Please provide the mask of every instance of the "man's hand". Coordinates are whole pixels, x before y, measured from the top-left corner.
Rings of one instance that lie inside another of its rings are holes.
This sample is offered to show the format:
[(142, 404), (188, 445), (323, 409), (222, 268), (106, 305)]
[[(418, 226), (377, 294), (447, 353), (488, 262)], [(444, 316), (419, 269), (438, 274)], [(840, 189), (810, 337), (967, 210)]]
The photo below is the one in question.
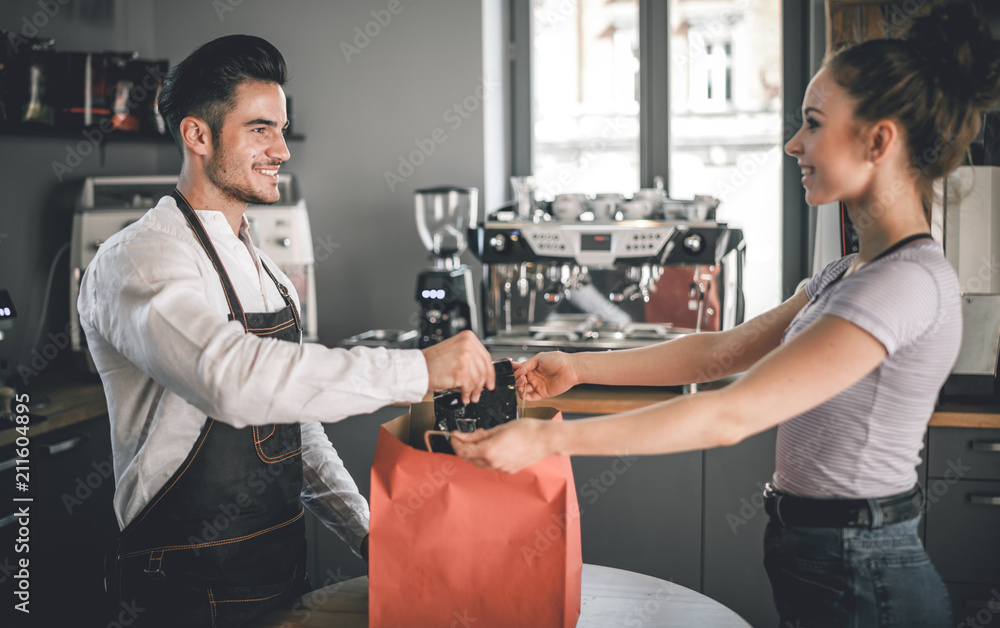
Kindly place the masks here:
[(554, 396), (562, 393), (582, 382), (572, 354), (558, 352), (540, 353), (526, 362), (516, 365), (515, 374), (518, 388), (522, 393), (522, 397), (527, 401), (534, 401)]
[(483, 386), (493, 391), (495, 384), (495, 372), (490, 354), (472, 331), (466, 330), (455, 336), (422, 350), (427, 365), (429, 384), (429, 392), (444, 390), (457, 390), (461, 392), (463, 403), (478, 402)]

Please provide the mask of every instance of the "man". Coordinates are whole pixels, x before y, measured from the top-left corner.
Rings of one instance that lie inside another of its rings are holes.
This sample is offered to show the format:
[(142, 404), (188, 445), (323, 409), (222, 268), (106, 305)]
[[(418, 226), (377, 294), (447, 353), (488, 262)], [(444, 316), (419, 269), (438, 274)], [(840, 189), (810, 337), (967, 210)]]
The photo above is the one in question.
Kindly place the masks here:
[(103, 244), (82, 280), (79, 309), (88, 343), (104, 384), (111, 418), (116, 482), (115, 508), (122, 531), (106, 562), (106, 583), (113, 602), (141, 608), (136, 625), (234, 626), (289, 603), (306, 589), (303, 504), (366, 558), (368, 506), (317, 421), (334, 421), (399, 401), (417, 402), (431, 390), (460, 389), (467, 401), (495, 383), (489, 355), (473, 334), (467, 332), (422, 351), (346, 350), (300, 344), (301, 328), (296, 293), (275, 264), (252, 245), (243, 213), (248, 203), (274, 203), (279, 199), (277, 171), (290, 156), (282, 134), (287, 125), (284, 58), (271, 44), (257, 37), (239, 35), (220, 38), (199, 48), (167, 74), (158, 105), (184, 158), (177, 189), (139, 220)]

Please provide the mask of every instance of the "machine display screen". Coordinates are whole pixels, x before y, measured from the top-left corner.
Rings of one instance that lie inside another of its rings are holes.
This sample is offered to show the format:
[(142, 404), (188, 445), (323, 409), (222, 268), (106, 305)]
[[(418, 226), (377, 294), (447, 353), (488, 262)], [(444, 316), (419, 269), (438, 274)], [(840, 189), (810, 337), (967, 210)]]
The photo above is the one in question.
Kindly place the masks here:
[(597, 233), (583, 233), (581, 236), (581, 251), (611, 251), (611, 247), (612, 241), (610, 233), (601, 234)]
[(0, 289), (0, 321), (16, 318), (17, 314), (12, 300), (7, 289)]
[(428, 274), (420, 278), (420, 296), (424, 299), (430, 299), (443, 300), (446, 296), (446, 289), (448, 285), (444, 277)]

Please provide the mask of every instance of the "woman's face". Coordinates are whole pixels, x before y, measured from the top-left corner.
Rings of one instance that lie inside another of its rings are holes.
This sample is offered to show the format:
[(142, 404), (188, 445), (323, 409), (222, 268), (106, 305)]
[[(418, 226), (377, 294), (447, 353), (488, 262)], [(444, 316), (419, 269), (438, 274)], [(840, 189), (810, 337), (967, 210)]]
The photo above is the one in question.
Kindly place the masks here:
[(786, 153), (796, 158), (801, 168), (806, 201), (813, 206), (842, 200), (849, 203), (863, 197), (868, 189), (871, 177), (871, 163), (867, 158), (867, 149), (859, 130), (861, 124), (855, 120), (853, 103), (845, 90), (834, 81), (828, 69), (824, 67), (815, 76), (809, 84), (803, 103), (803, 125), (785, 146)]

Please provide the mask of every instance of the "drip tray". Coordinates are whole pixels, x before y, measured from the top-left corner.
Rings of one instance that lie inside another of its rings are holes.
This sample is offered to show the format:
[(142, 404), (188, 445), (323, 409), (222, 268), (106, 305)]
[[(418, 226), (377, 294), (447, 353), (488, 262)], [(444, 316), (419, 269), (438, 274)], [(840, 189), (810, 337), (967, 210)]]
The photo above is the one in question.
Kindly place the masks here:
[(578, 341), (593, 337), (595, 329), (600, 326), (602, 321), (599, 316), (591, 314), (564, 314), (549, 318), (544, 322), (527, 326), (528, 335), (537, 340), (564, 339), (571, 341)]
[(374, 329), (346, 338), (340, 342), (339, 346), (347, 348), (359, 346), (370, 347), (381, 347), (397, 349), (408, 349), (417, 347), (418, 330)]

